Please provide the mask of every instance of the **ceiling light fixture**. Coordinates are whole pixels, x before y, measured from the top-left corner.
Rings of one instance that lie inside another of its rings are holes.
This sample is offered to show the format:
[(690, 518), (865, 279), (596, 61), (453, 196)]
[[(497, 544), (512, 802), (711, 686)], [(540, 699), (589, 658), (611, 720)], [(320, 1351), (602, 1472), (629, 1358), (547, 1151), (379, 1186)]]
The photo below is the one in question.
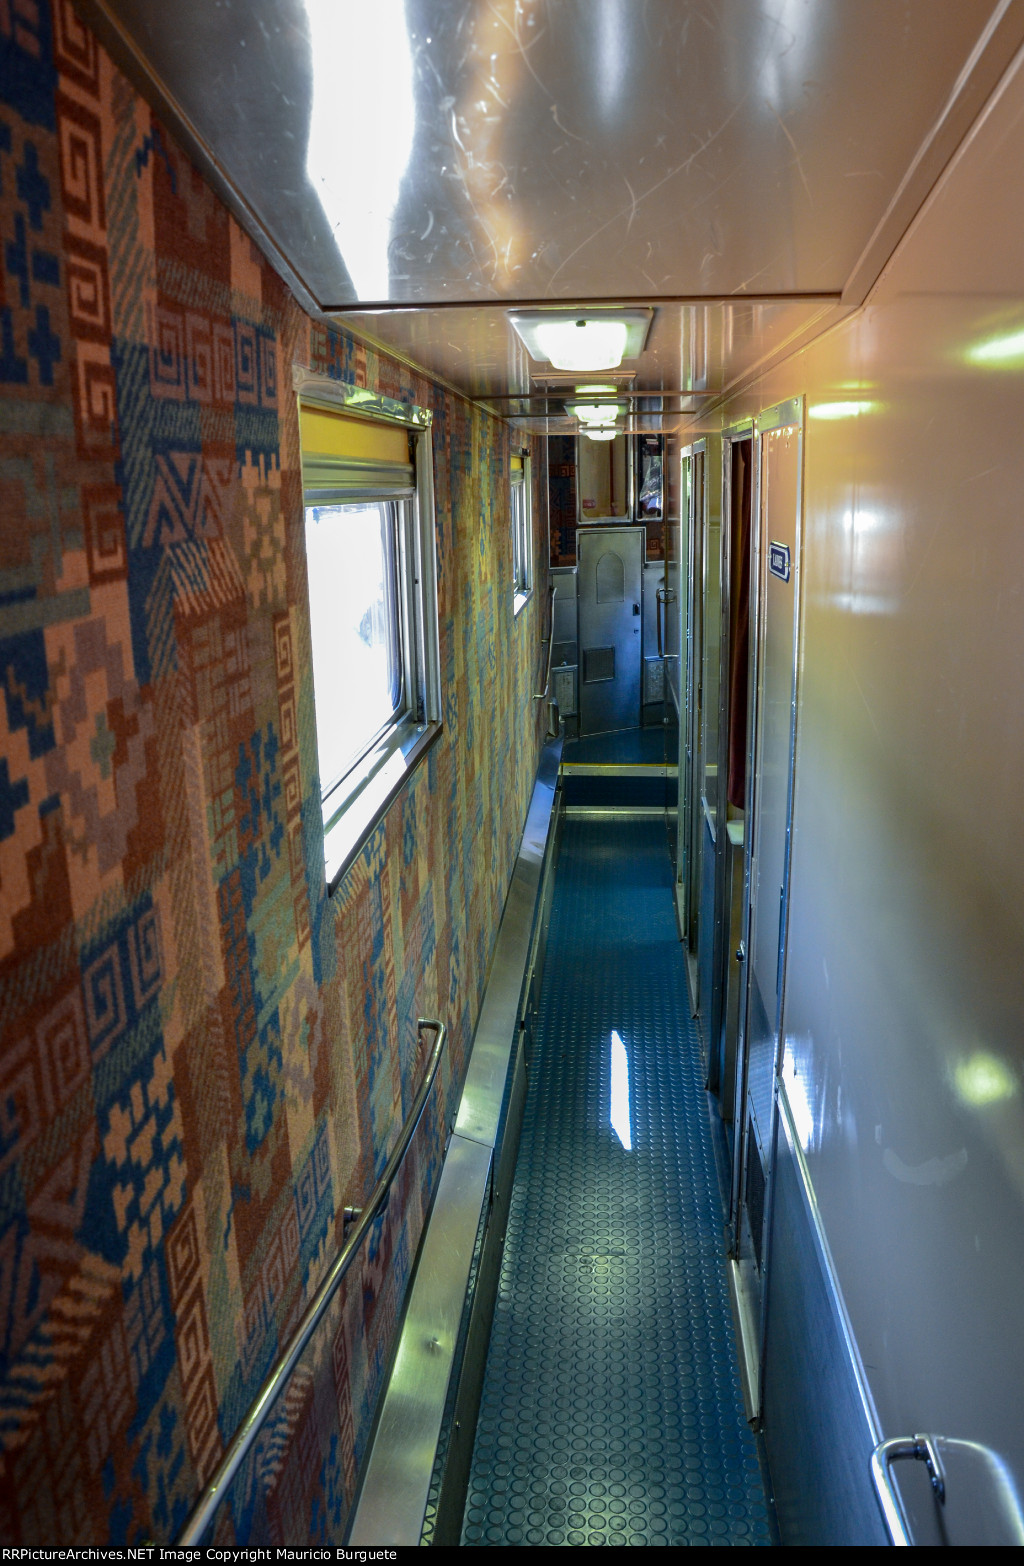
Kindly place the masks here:
[(578, 419), (580, 423), (590, 426), (610, 425), (622, 414), (628, 411), (627, 404), (615, 402), (603, 404), (587, 403), (571, 403), (566, 405), (566, 410), (569, 415)]
[(611, 441), (619, 431), (613, 426), (586, 426), (580, 432), (592, 441)]
[(579, 372), (615, 369), (624, 358), (635, 358), (643, 351), (653, 312), (652, 308), (609, 311), (580, 308), (509, 312), (509, 321), (534, 359), (548, 361), (557, 369)]

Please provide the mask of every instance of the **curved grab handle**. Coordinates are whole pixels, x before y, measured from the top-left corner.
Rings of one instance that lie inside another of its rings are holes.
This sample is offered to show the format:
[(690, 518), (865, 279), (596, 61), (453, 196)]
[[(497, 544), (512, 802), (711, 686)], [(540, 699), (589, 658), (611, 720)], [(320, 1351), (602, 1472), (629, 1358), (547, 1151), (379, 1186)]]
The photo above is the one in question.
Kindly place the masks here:
[(302, 1315), (291, 1339), (269, 1371), (209, 1482), (203, 1489), (176, 1542), (181, 1545), (199, 1545), (229, 1486), (260, 1431), (297, 1362), (340, 1285), (372, 1222), (386, 1206), (391, 1186), (419, 1122), (447, 1040), (447, 1027), (438, 1020), (417, 1020), (417, 1031), (433, 1030), (436, 1036), (425, 1074), (384, 1171), (368, 1201), (361, 1209), (344, 1209), (344, 1225), (351, 1223), (351, 1232)]
[(548, 651), (545, 682), (544, 687), (540, 692), (534, 693), (533, 700), (544, 700), (548, 695), (550, 680), (553, 649), (553, 616), (556, 587), (552, 584), (549, 589), (549, 633), (547, 639)]
[(673, 589), (666, 584), (661, 584), (656, 591), (656, 620), (658, 655), (660, 659), (665, 657), (665, 623), (667, 616), (667, 606), (676, 601), (676, 595)]
[(912, 1542), (899, 1498), (892, 1481), (891, 1466), (894, 1461), (912, 1459), (924, 1462), (928, 1471), (934, 1493), (940, 1502), (945, 1502), (945, 1478), (937, 1444), (942, 1437), (921, 1434), (908, 1438), (895, 1438), (880, 1442), (873, 1450), (870, 1463), (871, 1473), (882, 1514), (893, 1545), (909, 1546)]

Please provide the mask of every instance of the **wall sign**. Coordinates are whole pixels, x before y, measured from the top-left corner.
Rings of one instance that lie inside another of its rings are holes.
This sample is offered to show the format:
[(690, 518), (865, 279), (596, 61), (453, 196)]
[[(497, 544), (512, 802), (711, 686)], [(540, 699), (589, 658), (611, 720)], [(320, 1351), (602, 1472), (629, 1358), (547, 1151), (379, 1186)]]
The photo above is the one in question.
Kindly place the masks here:
[(791, 559), (789, 546), (774, 541), (769, 543), (769, 572), (785, 582), (789, 582), (791, 573)]

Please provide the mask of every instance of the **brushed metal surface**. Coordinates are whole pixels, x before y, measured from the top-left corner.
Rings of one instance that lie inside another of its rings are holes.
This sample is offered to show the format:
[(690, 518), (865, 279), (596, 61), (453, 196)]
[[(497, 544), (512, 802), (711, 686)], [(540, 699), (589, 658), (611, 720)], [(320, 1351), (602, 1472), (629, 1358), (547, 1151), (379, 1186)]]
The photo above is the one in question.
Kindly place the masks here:
[(379, 0), (373, 7), (339, 7), (330, 0), (259, 0), (243, 5), (162, 5), (156, 0), (106, 0), (120, 24), (320, 303), (546, 298), (797, 291), (841, 288), (944, 106), (994, 8), (992, 0), (966, 0), (938, 7), (929, 0), (794, 3), (769, 9), (734, 0), (703, 7), (648, 0), (640, 16), (625, 0), (564, 0), (556, 7), (506, 0), (484, 7), (462, 0)]
[(861, 301), (1024, 35), (1024, 0), (906, 0), (898, 7), (885, 0), (792, 0), (766, 10), (749, 0), (719, 0), (712, 7), (648, 0), (639, 16), (626, 0), (564, 0), (556, 7), (515, 0), (386, 0), (356, 9), (325, 0), (254, 0), (244, 5), (147, 0), (79, 0), (89, 21), (308, 308), (351, 311), (354, 330), (446, 382), (544, 434), (553, 408), (503, 400), (529, 390), (530, 360), (506, 322), (505, 305), (566, 299), (660, 303), (650, 346), (637, 364), (637, 389), (685, 392), (658, 399), (636, 427), (668, 429), (762, 364), (771, 363)]
[(422, 1242), (398, 1350), (349, 1533), (350, 1546), (419, 1545), (427, 1495), (481, 1212), (481, 1201), (487, 1188), (494, 1150), (457, 1134), (451, 1138), (427, 1229)]

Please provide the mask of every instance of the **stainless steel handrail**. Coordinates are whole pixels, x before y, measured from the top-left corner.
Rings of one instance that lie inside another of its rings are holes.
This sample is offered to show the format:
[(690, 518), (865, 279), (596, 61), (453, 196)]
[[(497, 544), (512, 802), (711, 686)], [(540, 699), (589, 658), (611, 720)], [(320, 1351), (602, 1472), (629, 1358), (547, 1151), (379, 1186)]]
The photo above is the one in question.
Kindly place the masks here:
[(664, 613), (667, 609), (668, 605), (676, 601), (676, 595), (673, 589), (662, 583), (656, 590), (656, 620), (658, 655), (662, 659), (665, 655), (665, 638), (663, 621), (666, 617)]
[(945, 1486), (943, 1470), (937, 1447), (937, 1438), (922, 1433), (910, 1438), (894, 1438), (880, 1442), (873, 1450), (870, 1465), (871, 1473), (882, 1514), (893, 1545), (910, 1546), (912, 1542), (899, 1498), (892, 1481), (891, 1464), (896, 1460), (911, 1459), (925, 1462), (934, 1493), (939, 1501), (945, 1500)]
[(547, 639), (548, 648), (547, 667), (544, 689), (540, 692), (533, 695), (533, 700), (543, 700), (547, 698), (550, 685), (550, 681), (554, 639), (553, 633), (554, 629), (553, 616), (556, 589), (553, 584), (549, 589), (549, 635)]
[(447, 1040), (447, 1028), (441, 1021), (418, 1018), (417, 1031), (432, 1030), (437, 1034), (424, 1077), (385, 1169), (367, 1204), (360, 1209), (345, 1209), (345, 1219), (355, 1226), (309, 1303), (286, 1349), (280, 1354), (262, 1384), (210, 1481), (205, 1487), (176, 1541), (180, 1545), (199, 1545), (215, 1513), (308, 1342), (341, 1283), (370, 1226), (386, 1204), (393, 1180), (417, 1128)]

